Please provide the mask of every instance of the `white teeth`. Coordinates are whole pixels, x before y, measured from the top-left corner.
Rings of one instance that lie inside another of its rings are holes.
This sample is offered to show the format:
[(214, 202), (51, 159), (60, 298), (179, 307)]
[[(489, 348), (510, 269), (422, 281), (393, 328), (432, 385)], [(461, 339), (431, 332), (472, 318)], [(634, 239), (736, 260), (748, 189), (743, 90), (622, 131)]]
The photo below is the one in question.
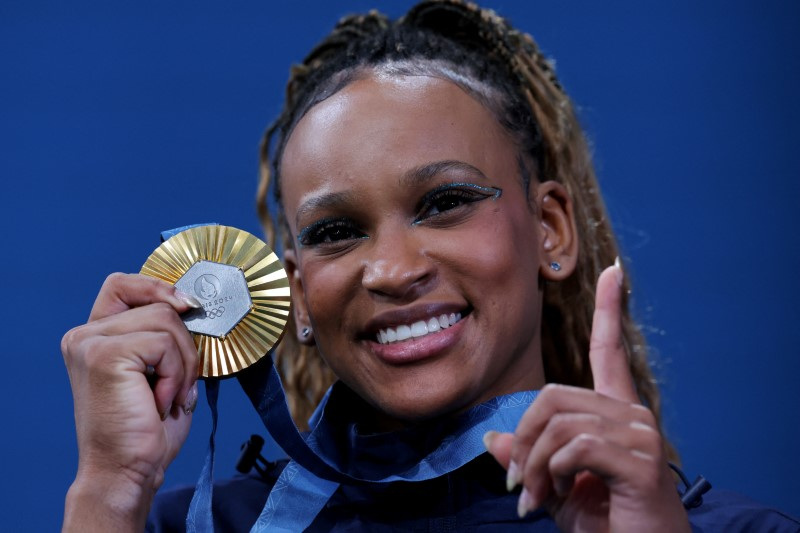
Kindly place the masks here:
[(397, 328), (397, 342), (402, 341), (407, 339), (411, 337), (411, 328), (406, 325), (402, 325)]
[(420, 337), (426, 335), (428, 332), (426, 322), (422, 321), (419, 321), (412, 324), (411, 329), (411, 335), (414, 337)]
[(380, 344), (385, 344), (407, 340), (412, 337), (417, 338), (448, 328), (461, 320), (461, 313), (451, 313), (449, 314), (443, 314), (437, 317), (432, 317), (426, 321), (422, 320), (415, 322), (410, 325), (401, 325), (394, 328), (388, 328), (380, 330), (376, 336), (377, 340)]

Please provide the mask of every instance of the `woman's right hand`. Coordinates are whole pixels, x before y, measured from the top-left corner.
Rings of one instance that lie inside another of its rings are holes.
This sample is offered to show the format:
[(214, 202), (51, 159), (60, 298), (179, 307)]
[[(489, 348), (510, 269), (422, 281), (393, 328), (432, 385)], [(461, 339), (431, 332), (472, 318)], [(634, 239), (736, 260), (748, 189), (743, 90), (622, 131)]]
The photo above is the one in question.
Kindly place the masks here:
[(177, 454), (188, 433), (197, 396), (198, 354), (191, 336), (178, 315), (200, 305), (197, 300), (176, 290), (169, 283), (141, 275), (112, 273), (102, 286), (86, 324), (70, 330), (62, 339), (62, 351), (72, 387), (79, 454), (78, 473), (67, 495), (64, 530), (87, 530), (142, 531), (153, 495), (163, 481), (165, 470)]

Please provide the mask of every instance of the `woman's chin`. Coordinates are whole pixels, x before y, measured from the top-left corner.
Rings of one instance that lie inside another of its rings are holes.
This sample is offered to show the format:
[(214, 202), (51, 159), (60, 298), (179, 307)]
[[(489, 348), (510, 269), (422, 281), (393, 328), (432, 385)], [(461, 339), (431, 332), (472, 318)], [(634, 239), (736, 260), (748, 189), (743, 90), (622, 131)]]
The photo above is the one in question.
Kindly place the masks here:
[(383, 396), (369, 400), (384, 420), (385, 424), (390, 427), (401, 427), (406, 425), (419, 423), (438, 417), (460, 412), (471, 406), (466, 395), (442, 394), (440, 390), (422, 393), (418, 391), (411, 391), (404, 393), (397, 391), (391, 397)]

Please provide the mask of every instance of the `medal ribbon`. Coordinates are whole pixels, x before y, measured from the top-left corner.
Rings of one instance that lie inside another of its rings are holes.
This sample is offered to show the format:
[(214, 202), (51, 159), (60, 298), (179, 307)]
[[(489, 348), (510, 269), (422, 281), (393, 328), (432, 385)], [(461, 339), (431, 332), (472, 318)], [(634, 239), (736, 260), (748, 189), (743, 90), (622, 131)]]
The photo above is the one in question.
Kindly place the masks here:
[(217, 404), (219, 385), (217, 380), (205, 380), (207, 401), (211, 411), (212, 419), (212, 429), (209, 441), (209, 449), (187, 513), (186, 524), (186, 533), (207, 532), (213, 532), (212, 503), (213, 470), (215, 451), (215, 438), (218, 416)]
[(310, 434), (304, 435), (299, 432), (291, 417), (279, 375), (270, 358), (263, 358), (271, 362), (268, 377), (264, 379), (261, 362), (239, 374), (238, 379), (272, 437), (281, 448), (290, 453), (292, 459), (280, 476), (260, 516), (251, 533), (266, 531), (301, 531), (310, 525), (341, 483), (364, 482), (380, 484), (401, 481), (419, 482), (435, 478), (452, 472), (486, 452), (482, 439), (487, 430), (513, 432), (520, 419), (537, 395), (537, 391), (525, 391), (498, 397), (476, 406), (457, 418), (458, 426), (437, 447), (418, 462), (400, 471), (392, 471), (392, 466), (373, 465), (354, 473), (331, 457), (324, 445), (330, 438), (331, 428), (326, 422), (325, 410), (338, 383), (334, 385), (320, 404), (310, 422), (312, 427)]
[[(364, 473), (354, 473), (326, 453), (325, 445), (330, 427), (326, 422), (325, 411), (336, 383), (323, 400), (311, 420), (312, 430), (309, 434), (301, 434), (291, 417), (280, 377), (269, 356), (236, 376), (276, 444), (291, 455), (291, 460), (279, 476), (251, 533), (270, 531), (300, 532), (308, 527), (342, 483), (363, 482), (380, 484), (401, 481), (419, 482), (445, 475), (459, 468), (485, 452), (481, 436), (491, 430), (513, 432), (523, 414), (537, 396), (537, 391), (524, 391), (494, 398), (471, 409), (458, 418), (459, 424), (453, 432), (416, 464), (396, 472), (388, 470), (386, 466), (369, 469)], [(206, 380), (208, 401), (212, 414), (212, 429), (207, 456), (191, 502), (186, 522), (187, 532), (213, 532), (212, 497), (214, 453), (214, 437), (216, 429), (218, 381)]]

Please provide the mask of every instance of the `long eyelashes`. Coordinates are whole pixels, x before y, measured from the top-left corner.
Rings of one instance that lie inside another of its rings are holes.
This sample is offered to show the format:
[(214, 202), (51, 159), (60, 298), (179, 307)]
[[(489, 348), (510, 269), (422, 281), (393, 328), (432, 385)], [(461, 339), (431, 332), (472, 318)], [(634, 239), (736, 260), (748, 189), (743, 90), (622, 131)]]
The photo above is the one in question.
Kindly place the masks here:
[[(415, 216), (411, 224), (418, 225), (429, 221), (433, 224), (446, 226), (457, 222), (462, 218), (458, 215), (466, 215), (471, 211), (470, 206), (486, 199), (498, 199), (502, 194), (502, 189), (495, 187), (489, 187), (471, 183), (458, 182), (443, 184), (425, 193), (415, 207)], [(316, 221), (300, 231), (297, 237), (298, 243), (304, 247), (331, 247), (340, 249), (360, 239), (368, 238), (367, 234), (352, 218), (344, 217), (326, 217)]]
[(471, 189), (472, 191), (481, 193), (486, 197), (499, 198), (502, 194), (502, 189), (490, 186), (484, 186), (472, 183), (462, 182), (456, 182), (452, 183), (447, 183), (439, 186), (430, 191), (423, 197), (423, 201), (427, 198), (437, 194), (443, 191), (447, 191), (455, 189)]
[(334, 217), (328, 217), (317, 221), (303, 229), (298, 235), (297, 240), (301, 246), (311, 246), (336, 243), (343, 241), (361, 238), (366, 238), (366, 235), (358, 231), (357, 226), (349, 219), (345, 217), (338, 218)]
[(473, 203), (490, 198), (497, 199), (502, 195), (502, 188), (490, 187), (469, 183), (449, 183), (437, 187), (423, 196), (416, 209), (417, 215), (413, 223), (419, 224), (426, 220), (449, 212)]

